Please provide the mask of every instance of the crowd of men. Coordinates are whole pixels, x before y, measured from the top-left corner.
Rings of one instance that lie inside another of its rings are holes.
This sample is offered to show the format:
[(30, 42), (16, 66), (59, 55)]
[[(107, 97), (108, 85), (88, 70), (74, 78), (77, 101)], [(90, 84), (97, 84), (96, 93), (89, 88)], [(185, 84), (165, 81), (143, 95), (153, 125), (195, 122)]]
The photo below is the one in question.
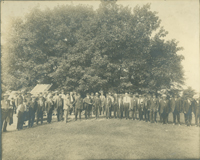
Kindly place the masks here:
[(153, 123), (157, 123), (157, 115), (160, 114), (160, 121), (164, 124), (168, 124), (168, 116), (171, 111), (173, 114), (173, 125), (177, 124), (180, 125), (180, 113), (184, 113), (185, 123), (186, 125), (191, 126), (192, 114), (193, 112), (195, 116), (195, 125), (199, 127), (200, 117), (200, 104), (199, 102), (200, 98), (184, 98), (177, 95), (168, 98), (164, 93), (161, 97), (156, 97), (155, 94), (148, 94), (142, 95), (125, 93), (125, 94), (110, 93), (110, 92), (104, 95), (103, 91), (91, 94), (87, 93), (84, 99), (79, 93), (73, 92), (67, 93), (66, 96), (63, 90), (59, 94), (56, 90), (55, 92), (50, 91), (50, 92), (41, 93), (37, 95), (33, 95), (29, 92), (27, 93), (15, 92), (14, 96), (12, 96), (8, 93), (4, 94), (1, 102), (2, 110), (2, 130), (6, 132), (7, 123), (12, 124), (13, 122), (13, 114), (17, 114), (18, 121), (17, 122), (17, 128), (18, 130), (22, 129), (25, 121), (28, 121), (28, 127), (32, 127), (35, 121), (37, 125), (39, 121), (43, 124), (43, 115), (47, 115), (47, 122), (51, 123), (52, 119), (52, 115), (57, 115), (57, 120), (60, 121), (68, 122), (68, 115), (75, 114), (75, 120), (77, 120), (77, 115), (80, 120), (81, 118), (82, 111), (84, 111), (85, 119), (89, 119), (93, 114), (96, 119), (101, 115), (107, 117), (105, 118), (110, 119), (113, 112), (113, 118), (117, 118), (121, 119), (123, 118), (135, 120), (142, 120)]

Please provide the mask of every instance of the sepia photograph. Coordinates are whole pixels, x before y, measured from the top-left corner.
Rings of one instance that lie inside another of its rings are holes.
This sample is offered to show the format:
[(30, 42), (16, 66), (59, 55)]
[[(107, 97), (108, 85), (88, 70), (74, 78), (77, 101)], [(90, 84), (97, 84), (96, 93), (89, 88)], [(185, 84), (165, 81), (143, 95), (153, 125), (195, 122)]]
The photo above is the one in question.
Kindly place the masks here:
[(200, 159), (200, 69), (199, 38), (199, 0), (92, 0), (58, 1), (1, 1), (1, 74), (0, 78), (1, 88), (0, 92), (1, 96), (0, 119), (1, 130), (0, 159), (5, 160), (67, 160), (92, 159)]

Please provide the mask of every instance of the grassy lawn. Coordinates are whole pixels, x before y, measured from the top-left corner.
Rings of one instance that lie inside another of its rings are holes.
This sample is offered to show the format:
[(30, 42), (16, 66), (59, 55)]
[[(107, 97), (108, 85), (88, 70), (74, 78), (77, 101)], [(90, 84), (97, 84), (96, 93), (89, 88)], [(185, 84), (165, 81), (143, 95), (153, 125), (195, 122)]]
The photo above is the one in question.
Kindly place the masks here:
[(151, 159), (156, 158), (169, 159), (182, 158), (180, 159), (199, 158), (200, 152), (199, 144), (200, 128), (194, 126), (188, 127), (184, 125), (179, 126), (170, 124), (166, 125), (162, 125), (161, 123), (153, 124), (140, 121), (112, 119), (108, 120), (101, 118), (97, 120), (93, 118), (89, 120), (74, 121), (74, 120), (66, 124), (62, 122), (56, 122), (55, 118), (51, 124), (45, 124), (26, 129), (19, 131), (9, 131), (2, 134), (3, 149), (2, 152), (4, 160), (13, 160), (22, 159), (26, 160), (31, 159), (51, 160), (70, 159)]

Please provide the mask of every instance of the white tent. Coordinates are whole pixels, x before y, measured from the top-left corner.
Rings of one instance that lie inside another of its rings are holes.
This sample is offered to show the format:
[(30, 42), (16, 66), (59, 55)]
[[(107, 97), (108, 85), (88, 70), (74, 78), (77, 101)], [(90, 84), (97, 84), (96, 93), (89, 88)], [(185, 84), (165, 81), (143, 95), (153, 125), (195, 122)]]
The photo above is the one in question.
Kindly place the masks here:
[(42, 93), (46, 92), (51, 88), (52, 84), (37, 84), (32, 90), (30, 93), (34, 95), (38, 94), (42, 92)]

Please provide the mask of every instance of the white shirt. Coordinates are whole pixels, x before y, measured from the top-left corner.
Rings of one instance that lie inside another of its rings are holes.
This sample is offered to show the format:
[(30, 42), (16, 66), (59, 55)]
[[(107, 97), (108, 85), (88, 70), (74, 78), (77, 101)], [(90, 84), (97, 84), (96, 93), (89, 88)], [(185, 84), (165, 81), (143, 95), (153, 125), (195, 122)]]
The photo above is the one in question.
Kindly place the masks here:
[(129, 96), (125, 96), (124, 98), (123, 96), (123, 104), (127, 103), (131, 103), (131, 98)]

